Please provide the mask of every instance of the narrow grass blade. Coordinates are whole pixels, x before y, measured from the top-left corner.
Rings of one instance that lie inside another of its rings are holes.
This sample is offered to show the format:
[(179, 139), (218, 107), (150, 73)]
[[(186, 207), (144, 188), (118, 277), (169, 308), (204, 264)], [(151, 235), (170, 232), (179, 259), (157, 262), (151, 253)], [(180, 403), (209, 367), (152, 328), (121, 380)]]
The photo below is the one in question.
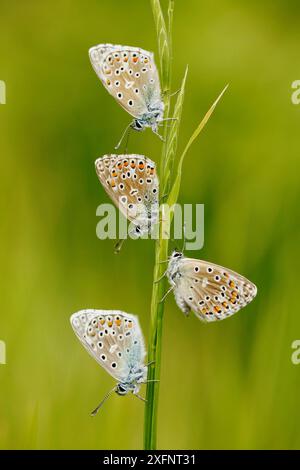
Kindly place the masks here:
[(179, 160), (178, 165), (177, 174), (172, 188), (168, 199), (168, 203), (171, 208), (177, 201), (179, 193), (181, 181), (182, 169), (184, 159), (188, 151), (193, 143), (199, 135), (205, 126), (223, 95), (227, 88), (228, 84), (220, 94), (206, 114), (192, 135), (187, 144)]

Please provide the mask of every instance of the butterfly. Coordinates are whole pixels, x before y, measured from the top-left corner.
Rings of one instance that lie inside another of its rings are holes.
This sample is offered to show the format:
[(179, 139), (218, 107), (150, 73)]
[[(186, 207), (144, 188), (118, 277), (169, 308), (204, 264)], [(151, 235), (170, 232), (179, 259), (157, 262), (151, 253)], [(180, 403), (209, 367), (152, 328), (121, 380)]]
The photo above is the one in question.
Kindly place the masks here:
[(222, 320), (234, 314), (253, 300), (257, 293), (257, 289), (255, 285), (244, 277), (231, 270), (209, 262), (185, 257), (182, 252), (174, 251), (170, 257), (166, 274), (171, 285), (167, 294), (173, 290), (178, 307), (187, 315), (191, 309), (201, 321), (208, 322)]
[(94, 417), (106, 399), (114, 392), (119, 395), (123, 396), (131, 392), (139, 398), (145, 400), (138, 395), (141, 383), (146, 383), (147, 371), (147, 365), (144, 364), (145, 350), (143, 335), (137, 317), (133, 315), (117, 310), (100, 310), (86, 309), (73, 314), (70, 319), (71, 325), (79, 340), (89, 353), (117, 382), (116, 386), (108, 393), (92, 413)]
[(100, 79), (107, 90), (128, 113), (134, 117), (133, 121), (126, 129), (122, 139), (130, 127), (140, 132), (149, 126), (154, 133), (158, 135), (158, 124), (163, 121), (164, 105), (161, 95), (161, 90), (158, 72), (154, 60), (153, 53), (147, 51), (140, 48), (126, 46), (106, 44), (101, 44), (89, 49), (89, 55), (91, 63), (97, 75)]
[(106, 192), (124, 215), (132, 222), (133, 226), (129, 232), (132, 237), (139, 237), (145, 234), (150, 234), (152, 229), (158, 220), (159, 208), (159, 182), (156, 172), (155, 163), (143, 155), (127, 154), (129, 155), (106, 155), (96, 160), (95, 165), (97, 175)]

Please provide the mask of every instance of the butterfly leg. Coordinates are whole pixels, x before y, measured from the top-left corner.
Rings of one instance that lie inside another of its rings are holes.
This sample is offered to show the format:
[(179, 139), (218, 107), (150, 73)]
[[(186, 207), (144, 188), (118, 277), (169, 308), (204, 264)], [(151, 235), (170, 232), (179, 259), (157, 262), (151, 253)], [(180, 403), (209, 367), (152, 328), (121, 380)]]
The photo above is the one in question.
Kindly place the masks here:
[(173, 287), (172, 285), (164, 295), (160, 301), (161, 304), (164, 300), (165, 300), (169, 293), (173, 291), (175, 287), (175, 284)]
[(137, 394), (133, 394), (142, 401), (146, 403), (148, 401), (146, 399)]
[(178, 90), (170, 94), (170, 90), (165, 90), (162, 94), (162, 96), (166, 96), (164, 95), (169, 94), (170, 99), (171, 98), (175, 96), (179, 93), (180, 89), (180, 87)]
[(166, 270), (163, 275), (156, 280), (155, 279), (154, 284), (157, 284), (158, 283), (166, 276), (167, 272)]
[(155, 363), (156, 361), (153, 360), (151, 361), (146, 364), (145, 363), (145, 367), (149, 366)]
[(170, 94), (170, 98), (174, 97), (175, 96), (179, 93), (181, 89), (179, 88), (178, 90)]
[(169, 118), (164, 118), (159, 121), (159, 122), (172, 121), (178, 121), (178, 118), (174, 117), (167, 117)]
[(167, 195), (169, 194), (166, 194), (164, 195), (160, 198), (159, 203), (160, 203), (169, 196)]

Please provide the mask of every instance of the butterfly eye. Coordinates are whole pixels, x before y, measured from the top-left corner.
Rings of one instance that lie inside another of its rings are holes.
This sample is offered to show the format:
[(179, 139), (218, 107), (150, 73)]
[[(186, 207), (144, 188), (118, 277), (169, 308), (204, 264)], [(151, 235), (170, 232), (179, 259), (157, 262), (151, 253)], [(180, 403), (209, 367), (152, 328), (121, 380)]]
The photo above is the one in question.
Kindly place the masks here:
[(127, 393), (127, 389), (123, 386), (120, 384), (118, 384), (117, 391), (117, 393), (121, 395), (125, 395)]

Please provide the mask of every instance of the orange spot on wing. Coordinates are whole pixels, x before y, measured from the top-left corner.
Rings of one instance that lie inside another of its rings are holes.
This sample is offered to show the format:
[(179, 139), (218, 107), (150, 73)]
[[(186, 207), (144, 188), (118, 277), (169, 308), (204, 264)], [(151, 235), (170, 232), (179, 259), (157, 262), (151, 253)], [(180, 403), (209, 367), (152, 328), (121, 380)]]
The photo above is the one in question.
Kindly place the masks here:
[(137, 63), (138, 62), (138, 58), (136, 57), (135, 57), (132, 59), (134, 63)]
[(121, 324), (121, 320), (119, 319), (120, 320), (115, 320), (115, 324), (119, 327)]
[(112, 327), (113, 323), (112, 321), (108, 321), (107, 325), (108, 323), (108, 327)]

